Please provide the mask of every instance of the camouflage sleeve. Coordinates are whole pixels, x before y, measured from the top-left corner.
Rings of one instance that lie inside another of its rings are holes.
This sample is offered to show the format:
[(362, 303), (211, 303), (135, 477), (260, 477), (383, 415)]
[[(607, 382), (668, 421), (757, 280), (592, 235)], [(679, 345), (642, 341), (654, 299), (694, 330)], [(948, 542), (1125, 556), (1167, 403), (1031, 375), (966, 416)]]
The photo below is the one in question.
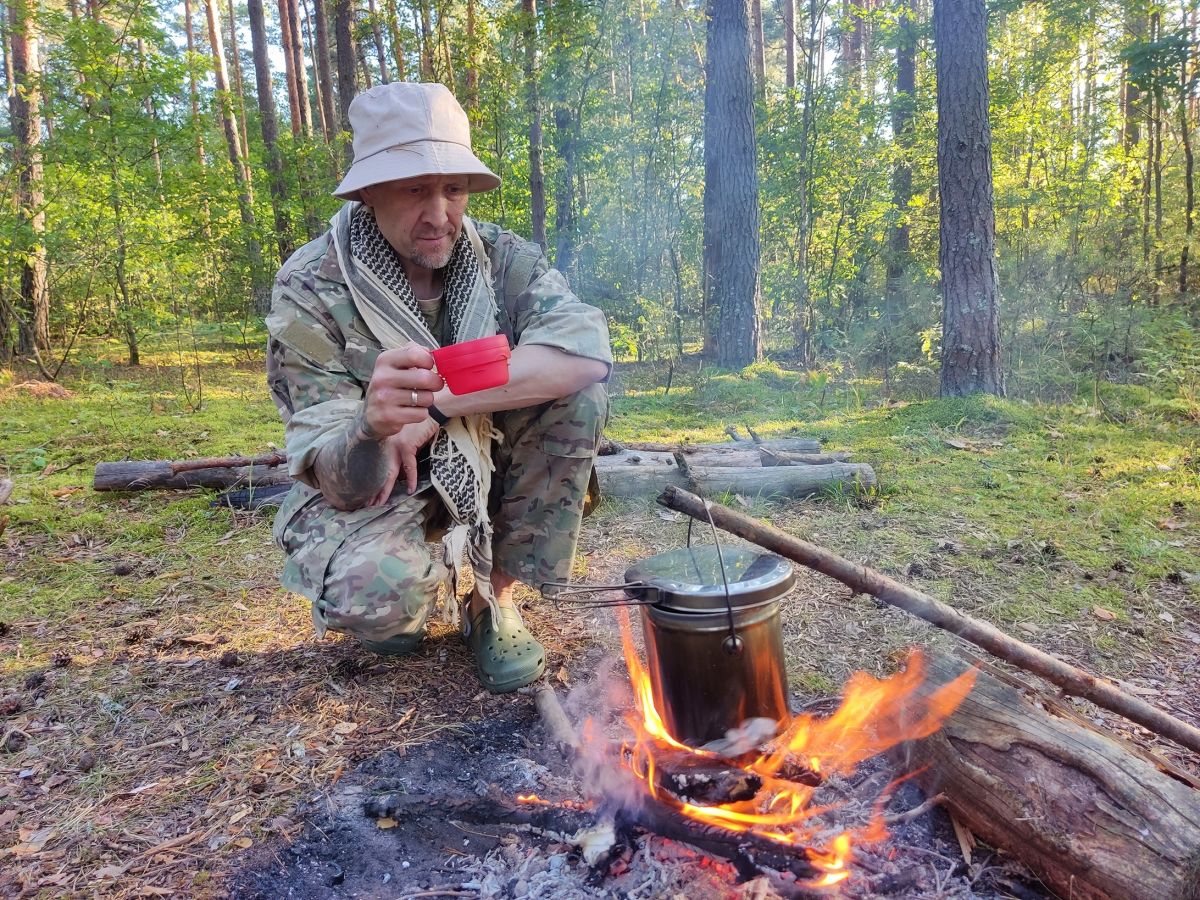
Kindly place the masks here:
[(292, 287), (277, 282), (271, 314), (265, 319), (269, 334), (268, 379), (273, 396), (286, 423), (285, 435), (289, 474), (316, 488), (312, 466), (320, 449), (350, 422), (359, 411), (366, 388), (346, 370), (341, 359), (340, 337), (333, 323), (327, 322), (299, 298)]
[(558, 270), (551, 267), (536, 244), (522, 241), (510, 232), (502, 232), (495, 236), (496, 246), (503, 258), (499, 268), (503, 273), (502, 289), (510, 299), (513, 292), (520, 291), (515, 301), (514, 334), (518, 345), (540, 344), (553, 347), (570, 354), (601, 361), (611, 368), (612, 358), (606, 317), (601, 310), (581, 301)]

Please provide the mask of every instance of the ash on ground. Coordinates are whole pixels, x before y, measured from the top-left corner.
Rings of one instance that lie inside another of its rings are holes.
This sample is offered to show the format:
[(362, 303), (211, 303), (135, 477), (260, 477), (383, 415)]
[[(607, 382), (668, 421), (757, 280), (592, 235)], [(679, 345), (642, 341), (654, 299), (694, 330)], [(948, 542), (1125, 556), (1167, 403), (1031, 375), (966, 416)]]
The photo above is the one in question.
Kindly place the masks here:
[[(733, 864), (707, 855), (685, 844), (636, 831), (593, 866), (570, 836), (512, 824), (482, 825), (459, 821), (434, 807), (426, 815), (401, 817), (398, 821), (367, 814), (368, 801), (388, 792), (443, 798), (536, 795), (553, 802), (584, 800), (581, 786), (570, 766), (551, 746), (529, 695), (517, 694), (488, 722), (401, 752), (386, 752), (362, 763), (329, 791), (309, 799), (293, 819), (304, 824), (290, 839), (260, 849), (230, 884), (228, 896), (236, 898), (394, 898), (398, 897), (595, 898), (819, 897), (840, 898), (1033, 898), (1047, 896), (1017, 863), (979, 844), (972, 851), (970, 864), (945, 812), (936, 806), (909, 821), (893, 824), (887, 841), (857, 848), (848, 881), (816, 892), (770, 872), (744, 881)], [(837, 789), (850, 802), (871, 802), (895, 774), (885, 760), (873, 760)], [(917, 787), (902, 783), (893, 793), (887, 812), (893, 815), (918, 807), (924, 799)]]

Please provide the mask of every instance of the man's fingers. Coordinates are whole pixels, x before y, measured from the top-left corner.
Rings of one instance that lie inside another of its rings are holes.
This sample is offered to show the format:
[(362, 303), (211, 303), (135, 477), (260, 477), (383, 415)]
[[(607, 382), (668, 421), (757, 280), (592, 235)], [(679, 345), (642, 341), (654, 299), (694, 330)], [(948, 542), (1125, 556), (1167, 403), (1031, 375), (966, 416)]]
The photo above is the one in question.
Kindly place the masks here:
[(417, 461), (415, 452), (406, 448), (402, 448), (401, 453), (401, 465), (406, 481), (409, 495), (415, 493), (418, 481)]
[(399, 369), (417, 368), (427, 370), (432, 369), (434, 365), (434, 360), (431, 354), (426, 349), (415, 343), (410, 343), (402, 347), (383, 351), (377, 358), (375, 366), (377, 372), (383, 366)]
[(371, 384), (372, 389), (377, 392), (383, 389), (436, 391), (442, 388), (444, 381), (441, 376), (432, 370), (420, 368), (405, 368), (381, 367), (377, 365), (372, 375)]

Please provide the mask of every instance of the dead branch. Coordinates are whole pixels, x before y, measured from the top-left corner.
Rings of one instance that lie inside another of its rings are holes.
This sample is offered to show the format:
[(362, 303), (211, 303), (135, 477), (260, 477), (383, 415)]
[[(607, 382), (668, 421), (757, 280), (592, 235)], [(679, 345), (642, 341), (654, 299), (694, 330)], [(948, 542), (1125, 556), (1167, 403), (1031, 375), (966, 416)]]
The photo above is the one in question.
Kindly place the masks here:
[(1009, 636), (992, 625), (962, 613), (924, 593), (904, 585), (868, 567), (854, 563), (816, 545), (790, 535), (762, 521), (708, 501), (673, 486), (667, 486), (657, 500), (661, 505), (705, 521), (710, 518), (720, 528), (844, 583), (857, 592), (869, 594), (952, 633), (1017, 666), (1045, 678), (1069, 694), (1089, 700), (1200, 754), (1200, 730), (1100, 679), (1026, 643)]

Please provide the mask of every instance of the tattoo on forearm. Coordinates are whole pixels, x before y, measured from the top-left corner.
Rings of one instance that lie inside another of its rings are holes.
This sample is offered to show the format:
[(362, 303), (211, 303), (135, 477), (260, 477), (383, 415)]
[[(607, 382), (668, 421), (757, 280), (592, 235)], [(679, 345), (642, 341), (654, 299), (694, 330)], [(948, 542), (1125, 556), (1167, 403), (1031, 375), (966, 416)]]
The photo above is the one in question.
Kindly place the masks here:
[(323, 493), (334, 507), (350, 510), (364, 507), (379, 493), (386, 481), (388, 469), (384, 443), (375, 436), (361, 414), (318, 452), (314, 467), (317, 479)]

